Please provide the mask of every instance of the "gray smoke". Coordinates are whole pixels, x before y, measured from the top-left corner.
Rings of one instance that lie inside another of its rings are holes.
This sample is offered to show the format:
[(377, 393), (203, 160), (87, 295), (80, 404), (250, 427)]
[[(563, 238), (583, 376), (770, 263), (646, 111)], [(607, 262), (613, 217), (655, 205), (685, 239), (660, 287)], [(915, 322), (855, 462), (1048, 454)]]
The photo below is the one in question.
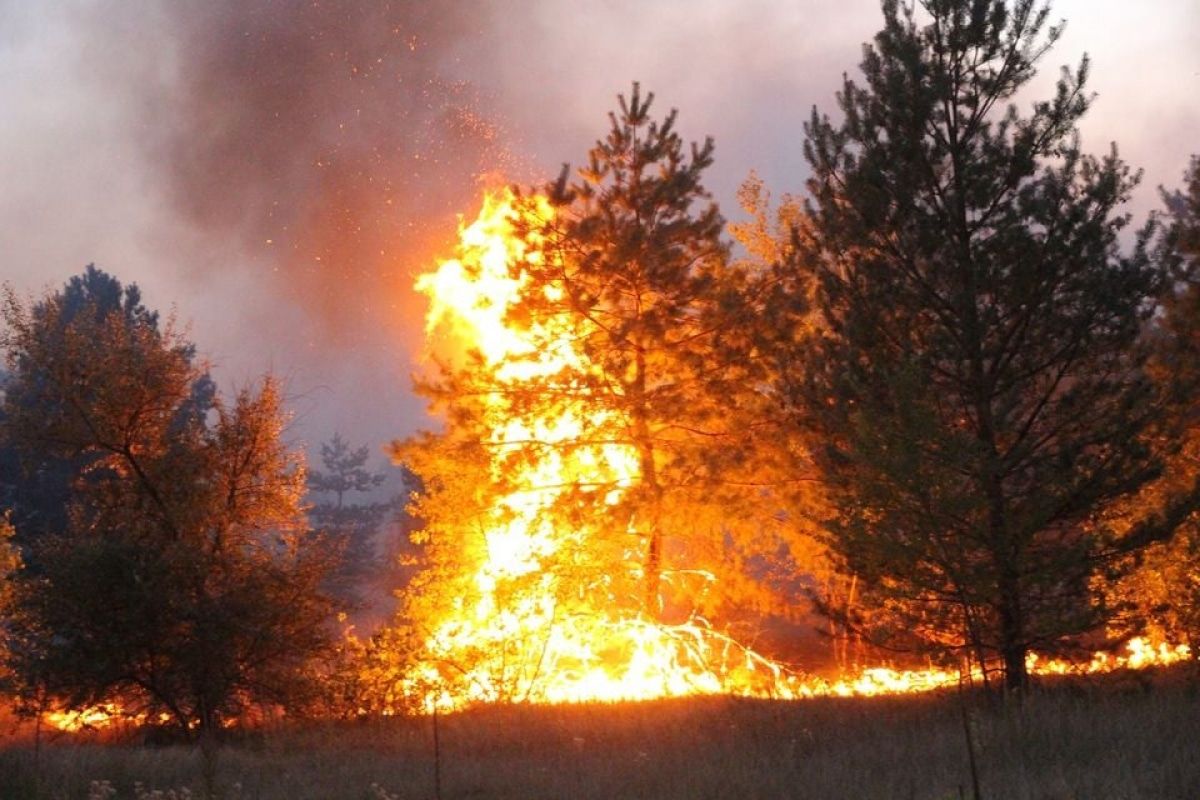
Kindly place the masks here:
[[(457, 214), (475, 210), (482, 177), (494, 172), (522, 182), (550, 178), (564, 159), (579, 163), (606, 126), (605, 113), (635, 78), (657, 94), (660, 111), (679, 106), (679, 130), (689, 140), (715, 135), (718, 158), (708, 181), (727, 214), (735, 217), (734, 190), (756, 168), (776, 194), (803, 189), (802, 126), (814, 103), (832, 113), (841, 73), (855, 70), (862, 44), (879, 26), (878, 0), (608, 0), (597, 2), (466, 0), (213, 0), (185, 3), (174, 0), (0, 0), (0, 276), (27, 292), (59, 284), (91, 260), (143, 288), (149, 302), (193, 322), (192, 335), (228, 385), (273, 367), (289, 378), (300, 418), (296, 434), (312, 443), (336, 429), (374, 446), (425, 423), (407, 380), (420, 345), (421, 302), (411, 291), (412, 278), (451, 247)], [(1200, 118), (1191, 97), (1200, 86), (1200, 8), (1194, 0), (1148, 0), (1135, 9), (1121, 0), (1057, 0), (1054, 12), (1070, 19), (1066, 37), (1046, 62), (1038, 96), (1050, 87), (1057, 66), (1091, 52), (1098, 100), (1084, 126), (1084, 148), (1101, 152), (1115, 139), (1132, 165), (1146, 167), (1146, 183), (1134, 201), (1139, 217), (1157, 205), (1155, 184), (1174, 185), (1196, 144)]]
[(173, 205), (187, 221), (221, 236), (238, 236), (251, 255), (271, 261), (280, 297), (302, 305), (321, 328), (319, 336), (337, 347), (384, 324), (392, 299), (406, 292), (412, 275), (453, 230), (454, 216), (472, 204), (480, 175), (503, 168), (506, 158), (498, 124), (488, 119), (472, 87), (450, 76), (454, 51), (486, 20), (479, 2), (465, 0), (432, 3), (416, 0), (371, 4), (342, 0), (220, 0), (177, 6), (166, 31), (176, 45), (175, 77), (147, 107), (147, 120), (166, 119), (167, 125), (149, 127), (147, 140)]
[[(413, 278), (452, 246), (458, 214), (472, 212), (487, 176), (521, 177), (521, 167), (508, 155), (503, 128), (464, 73), (463, 56), (478, 51), (479, 36), (488, 29), (488, 4), (474, 0), (360, 2), (338, 0), (217, 0), (186, 4), (160, 0), (71, 0), (62, 6), (35, 8), (15, 0), (0, 1), (0, 64), (17, 64), (16, 105), (22, 108), (16, 151), (32, 154), (7, 184), (17, 192), (0, 205), (6, 234), (36, 262), (42, 280), (30, 287), (28, 265), (16, 266), (16, 282), (33, 290), (56, 285), (92, 259), (124, 280), (140, 282), (151, 305), (166, 309), (175, 304), (224, 384), (246, 382), (269, 368), (284, 373), (299, 417), (295, 435), (312, 443), (338, 429), (375, 447), (422, 424), (421, 404), (409, 391), (413, 357), (420, 351), (421, 304), (411, 290)], [(23, 191), (44, 208), (31, 209)]]

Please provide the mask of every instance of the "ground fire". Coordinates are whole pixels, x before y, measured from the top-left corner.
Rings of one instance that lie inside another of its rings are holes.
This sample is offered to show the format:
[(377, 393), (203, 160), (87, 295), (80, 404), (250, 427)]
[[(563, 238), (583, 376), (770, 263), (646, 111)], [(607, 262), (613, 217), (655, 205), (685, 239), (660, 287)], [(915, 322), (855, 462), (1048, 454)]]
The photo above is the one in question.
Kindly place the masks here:
[[(640, 585), (643, 567), (639, 536), (605, 518), (566, 518), (556, 506), (563, 493), (580, 486), (599, 487), (601, 506), (614, 506), (639, 479), (639, 460), (632, 446), (613, 442), (575, 444), (584, 430), (620, 429), (627, 421), (607, 417), (583, 419), (569, 403), (556, 414), (511, 416), (498, 394), (473, 398), (488, 432), (480, 496), (487, 498), (482, 514), (463, 520), (454, 544), (458, 569), (454, 598), (423, 624), (424, 635), (393, 696), (393, 711), (448, 711), (488, 702), (552, 703), (633, 700), (717, 694), (781, 699), (864, 696), (932, 691), (984, 679), (979, 668), (857, 666), (836, 674), (815, 674), (764, 655), (699, 614), (673, 623), (654, 618), (638, 600), (612, 588)], [(525, 384), (564, 368), (588, 369), (568, 321), (514, 322), (529, 285), (519, 266), (544, 257), (527, 249), (532, 237), (515, 235), (556, 213), (547, 198), (500, 191), (487, 194), (477, 219), (461, 228), (457, 255), (418, 279), (417, 288), (430, 298), (426, 331), (438, 356), (487, 372), (500, 389), (518, 393)], [(1083, 661), (1028, 655), (1027, 667), (1034, 676), (1083, 675), (1169, 665), (1190, 659), (1190, 647), (1138, 637), (1126, 641), (1121, 652), (1097, 652)], [(100, 730), (120, 723), (144, 725), (148, 716), (111, 702), (88, 708), (43, 713), (44, 724), (63, 731)], [(601, 569), (570, 569), (570, 565), (599, 560)]]

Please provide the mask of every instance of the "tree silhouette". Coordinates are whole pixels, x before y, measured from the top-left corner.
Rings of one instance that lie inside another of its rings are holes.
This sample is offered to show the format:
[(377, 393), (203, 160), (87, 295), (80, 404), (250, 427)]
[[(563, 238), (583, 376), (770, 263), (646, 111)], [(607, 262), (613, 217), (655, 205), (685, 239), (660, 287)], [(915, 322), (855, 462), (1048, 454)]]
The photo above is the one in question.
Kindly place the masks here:
[(1001, 660), (1008, 688), (1024, 687), (1028, 649), (1053, 650), (1095, 627), (1106, 613), (1092, 579), (1121, 555), (1168, 536), (1197, 500), (1194, 489), (1172, 499), (1165, 512), (1148, 514), (1121, 526), (1107, 525), (1102, 512), (1158, 475), (1163, 458), (1146, 445), (1150, 436), (1170, 441), (1176, 420), (1164, 411), (1165, 393), (1146, 371), (1150, 351), (1140, 334), (1158, 306), (1170, 270), (1149, 248), (1153, 224), (1137, 233), (1127, 254), (1119, 240), (1129, 218), (1118, 211), (1137, 179), (1114, 153), (1098, 159), (1081, 154), (1075, 127), (1092, 102), (1085, 86), (1089, 62), (1062, 74), (1053, 96), (1024, 116), (1011, 103), (1062, 30), (1034, 0), (926, 0), (912, 5), (884, 0), (885, 27), (865, 50), (862, 85), (847, 77), (838, 99), (844, 119), (838, 124), (814, 111), (804, 149), (813, 171), (806, 223), (799, 230), (795, 270), (814, 279), (822, 329), (800, 343), (807, 375), (792, 390), (838, 513), (827, 525), (827, 541), (847, 572), (861, 577), (869, 601), (887, 612), (883, 628), (859, 625), (879, 643)]

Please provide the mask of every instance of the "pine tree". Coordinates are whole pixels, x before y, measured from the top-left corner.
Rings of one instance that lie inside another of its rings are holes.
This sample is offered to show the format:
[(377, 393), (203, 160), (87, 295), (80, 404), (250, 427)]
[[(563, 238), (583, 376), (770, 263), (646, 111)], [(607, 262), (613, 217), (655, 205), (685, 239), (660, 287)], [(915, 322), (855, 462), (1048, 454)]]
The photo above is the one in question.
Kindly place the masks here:
[(796, 343), (807, 375), (789, 387), (838, 513), (826, 526), (828, 544), (890, 624), (868, 633), (889, 646), (969, 654), (984, 662), (1001, 661), (1008, 688), (1025, 687), (1029, 649), (1053, 650), (1097, 626), (1105, 614), (1092, 580), (1118, 557), (1167, 536), (1195, 501), (1194, 489), (1172, 499), (1167, 509), (1116, 527), (1105, 523), (1102, 511), (1158, 475), (1162, 459), (1148, 445), (1149, 438), (1171, 439), (1162, 393), (1146, 372), (1148, 349), (1140, 336), (1163, 293), (1168, 272), (1149, 246), (1153, 224), (1138, 232), (1125, 252), (1120, 238), (1130, 219), (1118, 211), (1138, 179), (1113, 153), (1098, 159), (1081, 154), (1075, 127), (1092, 102), (1085, 89), (1088, 61), (1062, 73), (1055, 95), (1024, 116), (1011, 103), (1062, 30), (1034, 0), (884, 0), (885, 27), (865, 50), (862, 85), (847, 77), (838, 99), (845, 119), (837, 124), (815, 111), (806, 128), (811, 197), (792, 267), (814, 279), (822, 330)]
[[(675, 130), (675, 112), (655, 120), (650, 97), (635, 86), (574, 181), (567, 168), (546, 193), (519, 196), (507, 231), (509, 280), (522, 286), (520, 301), (508, 309), (502, 324), (537, 340), (539, 346), (511, 351), (495, 363), (476, 349), (420, 385), (446, 423), (445, 431), (398, 443), (396, 454), (424, 483), (412, 512), (422, 520), (425, 568), (404, 593), (402, 619), (420, 626), (469, 607), (480, 592), (473, 580), (489, 534), (510, 524), (523, 497), (545, 504), (529, 527), (553, 532), (557, 545), (518, 555), (522, 565), (489, 587), (488, 603), (524, 608), (552, 597), (553, 620), (594, 617), (680, 621), (718, 609), (761, 608), (767, 601), (749, 559), (774, 556), (773, 544), (737, 508), (755, 505), (761, 489), (747, 478), (747, 409), (753, 405), (757, 361), (744, 357), (745, 327), (753, 317), (745, 265), (732, 261), (722, 235), (724, 221), (701, 184), (712, 158), (712, 141), (688, 149)], [(477, 640), (455, 654), (469, 665), (492, 659), (496, 671), (538, 670), (539, 641)], [(470, 266), (483, 255), (465, 244), (462, 262)], [(521, 436), (498, 436), (496, 419)], [(546, 420), (570, 421), (547, 429)], [(554, 485), (521, 485), (527, 479)]]
[[(717, 496), (744, 455), (746, 430), (737, 405), (751, 390), (754, 363), (734, 359), (735, 340), (752, 315), (747, 299), (745, 270), (731, 262), (722, 235), (724, 221), (700, 181), (712, 161), (713, 141), (687, 149), (674, 129), (675, 111), (658, 122), (649, 114), (653, 95), (643, 96), (636, 84), (630, 98), (622, 97), (607, 138), (597, 143), (575, 182), (566, 170), (548, 192), (556, 212), (545, 218), (535, 212), (516, 222), (516, 236), (527, 239), (526, 250), (545, 256), (512, 265), (532, 286), (510, 318), (511, 325), (565, 325), (582, 360), (502, 393), (511, 419), (529, 420), (570, 407), (586, 428), (564, 442), (534, 441), (508, 455), (515, 460), (544, 457), (553, 450), (600, 446), (628, 448), (637, 455), (638, 478), (617, 507), (606, 505), (606, 492), (615, 486), (576, 486), (562, 495), (562, 512), (575, 518), (607, 517), (619, 537), (593, 567), (611, 570), (612, 551), (624, 552), (629, 530), (642, 541), (640, 563), (642, 608), (654, 616), (661, 610), (662, 575), (668, 547), (720, 559), (725, 526), (736, 525), (731, 508), (721, 508)], [(470, 411), (472, 398), (497, 395), (499, 389), (475, 361), (469, 369), (446, 374), (423, 387), (452, 420), (448, 434), (402, 450), (415, 472), (445, 496), (450, 491), (445, 474), (453, 463), (468, 497), (487, 481), (478, 446), (484, 434), (474, 429), (479, 417)], [(437, 522), (437, 509), (422, 508), (421, 517)], [(450, 503), (456, 510), (468, 507), (466, 501)], [(536, 354), (511, 358), (515, 365)]]
[[(1174, 389), (1168, 413), (1182, 423), (1183, 431), (1173, 431), (1170, 439), (1153, 442), (1165, 461), (1164, 475), (1146, 486), (1114, 513), (1116, 523), (1141, 515), (1166, 512), (1173, 497), (1188, 490), (1200, 477), (1200, 339), (1200, 157), (1193, 157), (1183, 190), (1163, 194), (1171, 225), (1162, 243), (1163, 255), (1174, 265), (1174, 285), (1147, 336), (1154, 355), (1150, 370), (1162, 386)], [(1127, 635), (1151, 634), (1173, 642), (1189, 644), (1195, 654), (1200, 646), (1200, 518), (1193, 512), (1171, 540), (1154, 545), (1132, 562), (1134, 570), (1109, 588), (1110, 601), (1123, 613), (1113, 624), (1117, 632)]]
[(320, 447), (321, 470), (310, 470), (306, 483), (310, 492), (328, 498), (314, 502), (308, 514), (315, 528), (325, 533), (341, 553), (340, 566), (332, 577), (334, 590), (341, 599), (353, 605), (361, 604), (362, 585), (380, 565), (375, 552), (375, 539), (388, 514), (397, 506), (394, 502), (354, 502), (354, 497), (370, 493), (382, 485), (386, 479), (385, 474), (367, 469), (369, 451), (366, 445), (353, 449), (339, 433)]
[(742, 329), (753, 320), (744, 266), (731, 261), (723, 236), (724, 220), (702, 184), (703, 173), (713, 162), (712, 138), (688, 150), (675, 130), (676, 111), (657, 121), (651, 115), (654, 94), (642, 95), (636, 82), (629, 98), (622, 96), (607, 137), (595, 145), (577, 179), (570, 182), (566, 169), (549, 194), (558, 211), (549, 225), (534, 231), (547, 257), (527, 267), (535, 284), (551, 290), (530, 292), (531, 302), (521, 311), (532, 319), (571, 319), (586, 366), (569, 374), (552, 376), (543, 389), (551, 396), (568, 387), (589, 418), (608, 413), (616, 427), (601, 434), (637, 453), (638, 483), (625, 495), (625, 511), (637, 535), (643, 539), (643, 603), (652, 616), (660, 611), (663, 569), (669, 567), (668, 549), (694, 559), (723, 538), (722, 528), (734, 526), (733, 509), (715, 502), (737, 473), (735, 460), (745, 455), (746, 420), (738, 411), (751, 393), (753, 364), (734, 358)]
[(1192, 156), (1190, 168), (1185, 175), (1185, 189), (1166, 196), (1167, 205), (1175, 220), (1176, 247), (1183, 257), (1186, 265), (1183, 275), (1190, 280), (1194, 280), (1200, 268), (1200, 156)]

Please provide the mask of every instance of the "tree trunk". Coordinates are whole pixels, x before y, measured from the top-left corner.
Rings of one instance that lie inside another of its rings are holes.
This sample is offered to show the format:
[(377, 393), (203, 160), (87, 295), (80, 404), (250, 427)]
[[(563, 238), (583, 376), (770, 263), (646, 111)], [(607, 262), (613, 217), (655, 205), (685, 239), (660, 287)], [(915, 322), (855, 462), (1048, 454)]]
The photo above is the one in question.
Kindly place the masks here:
[(656, 620), (661, 613), (660, 591), (659, 593), (662, 564), (662, 544), (659, 526), (662, 492), (658, 480), (653, 439), (647, 418), (646, 403), (646, 372), (647, 368), (644, 351), (640, 347), (636, 350), (634, 379), (631, 386), (633, 403), (632, 415), (634, 440), (638, 452), (642, 483), (649, 495), (649, 524), (644, 526), (643, 534), (647, 539), (644, 565), (644, 607), (647, 614)]
[[(1021, 692), (1028, 686), (1028, 675), (1025, 662), (1026, 650), (1025, 623), (1018, 554), (1019, 548), (1007, 524), (1007, 510), (1002, 484), (996, 476), (994, 448), (988, 466), (988, 488), (993, 559), (998, 575), (997, 579), (1000, 652), (1003, 663), (1005, 690), (1011, 692)], [(990, 417), (988, 423), (990, 432)]]
[(205, 800), (213, 800), (217, 795), (216, 790), (219, 744), (214, 726), (215, 721), (210, 718), (201, 721), (198, 737), (199, 752), (201, 759), (202, 777), (204, 796)]
[(645, 564), (645, 604), (647, 612), (653, 617), (657, 618), (661, 609), (659, 590), (661, 575), (661, 536), (656, 527), (649, 534)]
[[(651, 495), (648, 512), (649, 522), (644, 526), (643, 535), (647, 538), (644, 564), (644, 605), (646, 613), (657, 620), (661, 611), (660, 586), (662, 566), (662, 537), (659, 525), (661, 490), (658, 484), (652, 447), (647, 445), (638, 447), (641, 452), (640, 461), (643, 482)], [(647, 430), (645, 437), (647, 441), (649, 437)], [(644, 428), (644, 422), (637, 427)]]
[(1005, 677), (1005, 689), (1010, 692), (1020, 692), (1028, 687), (1028, 674), (1026, 664), (1026, 647), (1024, 639), (1024, 625), (1019, 586), (1016, 575), (1011, 571), (1006, 571), (1001, 575), (1000, 586), (1000, 645)]

